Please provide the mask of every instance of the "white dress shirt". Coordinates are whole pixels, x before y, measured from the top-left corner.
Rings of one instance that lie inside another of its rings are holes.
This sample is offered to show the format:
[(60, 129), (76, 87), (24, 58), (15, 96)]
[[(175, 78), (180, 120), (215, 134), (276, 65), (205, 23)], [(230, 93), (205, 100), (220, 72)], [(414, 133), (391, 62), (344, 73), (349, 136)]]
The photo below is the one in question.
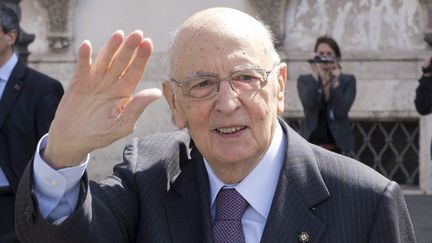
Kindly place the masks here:
[(49, 166), (41, 157), (41, 152), (45, 149), (48, 139), (48, 133), (42, 137), (38, 143), (33, 166), (34, 190), (39, 206), (39, 210), (42, 216), (52, 223), (60, 223), (73, 213), (77, 205), (79, 194), (79, 183), (87, 167), (89, 156), (79, 165), (75, 167), (70, 167), (56, 170)]
[[(261, 238), (269, 212), (283, 162), (285, 151), (286, 139), (279, 124), (275, 130), (271, 145), (259, 163), (243, 181), (235, 185), (226, 185), (217, 178), (205, 158), (205, 165), (209, 176), (210, 186), (210, 196), (212, 221), (214, 221), (215, 209), (214, 201), (219, 190), (225, 186), (236, 189), (248, 202), (250, 206), (243, 215), (242, 219), (242, 223), (245, 235), (246, 243), (258, 243)], [(64, 221), (67, 217), (73, 213), (78, 201), (79, 191), (79, 182), (86, 169), (89, 159), (89, 155), (79, 166), (56, 170), (47, 165), (40, 154), (46, 146), (48, 135), (44, 135), (38, 144), (33, 166), (34, 185), (34, 189), (41, 215), (51, 223), (58, 224)]]
[[(14, 53), (4, 65), (0, 67), (0, 100), (3, 95), (5, 87), (14, 68), (18, 61), (18, 57)], [(0, 165), (0, 187), (9, 186), (9, 183), (5, 175), (3, 170)], [(2, 115), (1, 113), (0, 116)]]

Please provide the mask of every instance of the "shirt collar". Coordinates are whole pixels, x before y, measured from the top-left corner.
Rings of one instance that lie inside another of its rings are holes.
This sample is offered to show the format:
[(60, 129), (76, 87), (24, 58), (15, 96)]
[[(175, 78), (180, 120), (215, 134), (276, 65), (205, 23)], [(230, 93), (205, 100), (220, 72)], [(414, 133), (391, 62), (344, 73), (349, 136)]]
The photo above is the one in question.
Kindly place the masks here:
[(9, 78), (14, 68), (18, 61), (18, 58), (16, 54), (14, 53), (4, 65), (0, 67), (0, 79), (5, 81), (9, 80)]
[(277, 123), (276, 129), (275, 129), (271, 144), (263, 157), (249, 175), (239, 183), (232, 185), (226, 185), (216, 176), (213, 170), (205, 158), (204, 159), (205, 164), (209, 179), (210, 189), (210, 198), (211, 206), (213, 207), (217, 194), (222, 187), (235, 188), (261, 216), (267, 219), (279, 177), (280, 172), (283, 162), (286, 149), (286, 138), (279, 123)]

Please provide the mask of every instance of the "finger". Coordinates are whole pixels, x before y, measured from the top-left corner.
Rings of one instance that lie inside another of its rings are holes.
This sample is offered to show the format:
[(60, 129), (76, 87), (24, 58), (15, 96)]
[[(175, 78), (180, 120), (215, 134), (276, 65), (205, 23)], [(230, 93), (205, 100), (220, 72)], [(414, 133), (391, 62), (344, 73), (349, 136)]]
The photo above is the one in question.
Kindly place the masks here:
[(112, 59), (114, 55), (121, 45), (124, 39), (124, 32), (121, 30), (117, 30), (119, 31), (114, 32), (109, 39), (101, 49), (98, 54), (96, 59), (95, 66), (97, 72), (105, 72), (110, 64)]
[(135, 51), (143, 40), (143, 35), (141, 31), (137, 30), (130, 34), (129, 35), (117, 51), (114, 56), (109, 67), (108, 72), (110, 75), (116, 78), (121, 75), (134, 57), (134, 53)]
[(134, 89), (141, 78), (148, 62), (150, 56), (152, 52), (153, 46), (152, 42), (149, 38), (145, 38), (140, 44), (138, 47), (135, 58), (133, 60), (129, 65), (127, 69), (124, 73), (122, 79), (127, 81), (128, 84)]
[(124, 129), (128, 131), (124, 133), (131, 133), (133, 130), (137, 120), (147, 106), (154, 101), (161, 97), (161, 90), (156, 88), (148, 89), (143, 90), (136, 94), (126, 107), (120, 118), (122, 122), (126, 127)]
[(70, 85), (71, 85), (77, 81), (81, 80), (80, 76), (81, 77), (85, 76), (89, 71), (91, 67), (92, 62), (91, 58), (92, 52), (92, 48), (91, 44), (89, 40), (84, 40), (81, 44), (79, 48), (78, 53), (77, 61), (75, 69), (74, 78), (72, 78)]

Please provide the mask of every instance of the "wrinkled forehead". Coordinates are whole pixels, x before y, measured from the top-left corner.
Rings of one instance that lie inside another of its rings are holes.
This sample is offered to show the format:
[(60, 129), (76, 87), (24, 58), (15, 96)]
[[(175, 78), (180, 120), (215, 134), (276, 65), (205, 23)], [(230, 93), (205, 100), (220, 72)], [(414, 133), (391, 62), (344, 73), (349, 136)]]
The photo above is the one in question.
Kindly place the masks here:
[(271, 47), (271, 42), (265, 29), (257, 20), (241, 12), (231, 11), (217, 11), (210, 13), (198, 14), (193, 16), (184, 23), (178, 31), (172, 46), (171, 65), (170, 75), (179, 79), (187, 77), (197, 72), (206, 72), (226, 75), (234, 69), (238, 69), (241, 66), (253, 66), (263, 68), (271, 67), (272, 63), (270, 51)]

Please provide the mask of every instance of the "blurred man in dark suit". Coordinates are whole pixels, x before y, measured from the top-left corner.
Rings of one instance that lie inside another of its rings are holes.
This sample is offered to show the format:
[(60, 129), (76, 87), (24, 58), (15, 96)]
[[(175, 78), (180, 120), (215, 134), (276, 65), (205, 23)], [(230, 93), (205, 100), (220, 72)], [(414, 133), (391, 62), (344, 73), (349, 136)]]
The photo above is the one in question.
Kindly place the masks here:
[(48, 130), (64, 91), (62, 86), (59, 82), (28, 67), (19, 61), (14, 49), (15, 43), (19, 35), (19, 21), (14, 11), (0, 3), (0, 128), (0, 243), (17, 242), (14, 233), (14, 222), (13, 217), (15, 193), (21, 176), (27, 164), (33, 156), (38, 141)]

